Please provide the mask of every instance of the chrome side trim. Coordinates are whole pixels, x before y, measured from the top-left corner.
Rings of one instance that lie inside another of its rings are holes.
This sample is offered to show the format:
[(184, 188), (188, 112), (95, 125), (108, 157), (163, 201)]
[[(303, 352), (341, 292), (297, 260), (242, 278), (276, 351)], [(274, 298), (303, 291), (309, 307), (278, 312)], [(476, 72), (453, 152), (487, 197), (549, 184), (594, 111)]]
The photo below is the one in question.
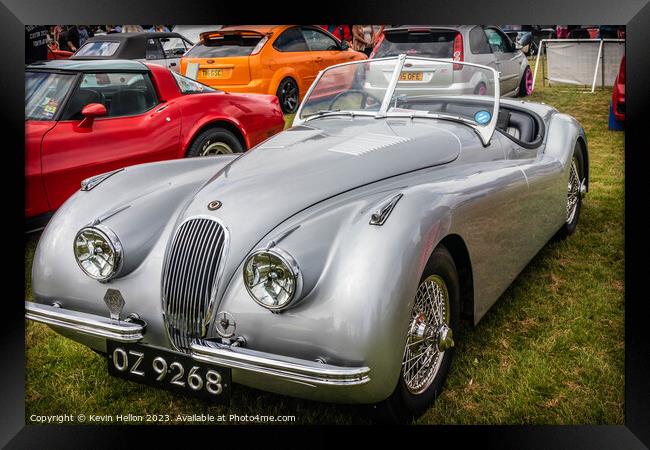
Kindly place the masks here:
[(114, 320), (106, 317), (69, 310), (59, 307), (46, 305), (25, 301), (25, 318), (31, 320), (49, 325), (65, 328), (88, 335), (109, 339), (121, 342), (137, 342), (142, 340), (145, 333), (146, 325), (130, 322)]
[(370, 369), (366, 367), (343, 367), (326, 364), (255, 351), (238, 347), (233, 348), (224, 345), (203, 343), (191, 343), (191, 356), (198, 361), (257, 373), (292, 382), (305, 383), (315, 386), (353, 386), (365, 384), (370, 381)]

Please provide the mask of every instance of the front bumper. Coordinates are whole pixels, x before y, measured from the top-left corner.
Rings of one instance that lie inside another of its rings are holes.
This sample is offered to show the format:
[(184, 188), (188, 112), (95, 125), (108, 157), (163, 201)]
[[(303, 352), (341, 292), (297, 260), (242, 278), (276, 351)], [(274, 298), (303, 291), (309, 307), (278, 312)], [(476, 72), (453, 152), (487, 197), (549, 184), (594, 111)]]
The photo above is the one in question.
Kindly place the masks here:
[[(208, 341), (191, 344), (191, 357), (198, 361), (232, 369), (233, 382), (280, 394), (322, 401), (346, 403), (368, 403), (374, 401), (368, 397), (367, 385), (370, 381), (370, 367), (344, 367), (274, 354)], [(107, 339), (123, 342), (139, 342), (145, 340), (146, 324), (114, 319), (31, 302), (25, 302), (25, 318), (55, 327), (55, 331), (64, 330), (66, 336), (84, 343), (90, 339), (104, 339), (103, 348)]]
[(34, 321), (44, 323), (48, 325), (84, 334), (94, 338), (103, 338), (117, 341), (134, 343), (142, 340), (146, 329), (146, 325), (142, 323), (136, 323), (128, 321), (119, 321), (96, 315), (79, 312), (61, 308), (54, 306), (44, 305), (25, 301), (25, 317)]

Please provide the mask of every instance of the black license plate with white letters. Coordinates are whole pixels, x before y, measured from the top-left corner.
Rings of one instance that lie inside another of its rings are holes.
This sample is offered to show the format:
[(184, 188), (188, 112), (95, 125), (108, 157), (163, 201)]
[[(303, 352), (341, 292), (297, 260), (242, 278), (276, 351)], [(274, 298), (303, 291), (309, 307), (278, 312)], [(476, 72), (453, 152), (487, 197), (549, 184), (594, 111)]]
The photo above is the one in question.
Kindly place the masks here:
[(226, 403), (230, 401), (231, 384), (231, 369), (197, 362), (188, 355), (155, 347), (136, 344), (115, 342), (107, 340), (108, 371), (110, 375), (136, 382), (187, 394), (220, 403)]

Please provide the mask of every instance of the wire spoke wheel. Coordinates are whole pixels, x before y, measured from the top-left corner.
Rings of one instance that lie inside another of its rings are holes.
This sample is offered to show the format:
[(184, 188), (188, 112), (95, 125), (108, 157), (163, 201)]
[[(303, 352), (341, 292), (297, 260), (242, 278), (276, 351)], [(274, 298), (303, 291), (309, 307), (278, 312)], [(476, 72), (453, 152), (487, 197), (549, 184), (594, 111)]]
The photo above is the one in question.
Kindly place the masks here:
[(567, 214), (566, 222), (571, 223), (575, 216), (577, 210), (580, 197), (580, 182), (576, 158), (574, 157), (572, 161), (568, 185), (568, 191), (566, 208)]
[(215, 142), (207, 141), (201, 149), (200, 156), (206, 156), (219, 155), (232, 154), (233, 152), (232, 148), (224, 142), (219, 141)]
[(404, 382), (409, 392), (413, 394), (420, 394), (427, 390), (436, 376), (442, 363), (446, 342), (451, 341), (450, 316), (450, 306), (449, 295), (445, 281), (438, 275), (430, 275), (418, 287), (402, 363), (402, 374)]

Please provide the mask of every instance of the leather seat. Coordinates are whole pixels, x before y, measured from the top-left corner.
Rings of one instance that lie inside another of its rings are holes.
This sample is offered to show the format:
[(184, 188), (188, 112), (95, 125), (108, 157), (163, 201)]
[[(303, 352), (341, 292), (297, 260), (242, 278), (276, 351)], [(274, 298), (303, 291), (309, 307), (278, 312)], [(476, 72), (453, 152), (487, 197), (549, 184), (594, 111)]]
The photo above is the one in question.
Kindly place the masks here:
[(516, 111), (510, 111), (509, 126), (518, 129), (519, 133), (518, 139), (523, 142), (532, 142), (535, 137), (535, 123), (534, 119), (530, 116)]
[(127, 89), (115, 93), (112, 98), (109, 114), (111, 116), (118, 116), (139, 114), (147, 110), (148, 108), (147, 96), (143, 90), (135, 89)]

